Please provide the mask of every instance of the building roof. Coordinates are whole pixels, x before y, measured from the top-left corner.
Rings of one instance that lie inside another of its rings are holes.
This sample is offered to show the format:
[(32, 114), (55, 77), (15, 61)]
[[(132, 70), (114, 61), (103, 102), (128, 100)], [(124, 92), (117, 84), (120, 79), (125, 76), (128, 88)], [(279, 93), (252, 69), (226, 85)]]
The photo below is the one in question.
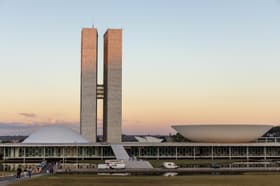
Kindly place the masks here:
[(260, 125), (238, 124), (236, 125), (232, 124), (226, 125), (228, 124), (218, 125), (205, 124), (201, 125), (197, 124), (198, 125), (182, 125), (172, 126), (172, 128), (185, 137), (193, 142), (219, 143), (242, 143), (251, 142), (255, 141), (263, 135), (274, 126), (272, 125)]
[(50, 126), (46, 127), (43, 127), (41, 128), (37, 131), (33, 133), (22, 142), (23, 143), (43, 143), (47, 144), (54, 143), (60, 144), (58, 143), (88, 143), (88, 141), (79, 134), (71, 129), (66, 127), (60, 126)]

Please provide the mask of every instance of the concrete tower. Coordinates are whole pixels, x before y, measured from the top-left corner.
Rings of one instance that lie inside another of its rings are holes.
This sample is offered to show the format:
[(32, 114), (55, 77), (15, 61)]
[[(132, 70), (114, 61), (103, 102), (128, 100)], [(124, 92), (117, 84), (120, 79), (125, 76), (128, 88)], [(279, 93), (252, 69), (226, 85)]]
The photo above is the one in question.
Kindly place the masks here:
[(121, 142), (121, 137), (122, 133), (121, 129), (122, 117), (122, 29), (108, 29), (104, 35), (104, 93), (103, 110), (104, 108), (103, 115), (103, 134), (105, 142), (113, 143), (117, 143)]
[(97, 101), (96, 97), (97, 81), (97, 30), (94, 28), (82, 28), (81, 51), (81, 82), (80, 115), (80, 131), (81, 135), (85, 137), (89, 142), (96, 142), (97, 126)]

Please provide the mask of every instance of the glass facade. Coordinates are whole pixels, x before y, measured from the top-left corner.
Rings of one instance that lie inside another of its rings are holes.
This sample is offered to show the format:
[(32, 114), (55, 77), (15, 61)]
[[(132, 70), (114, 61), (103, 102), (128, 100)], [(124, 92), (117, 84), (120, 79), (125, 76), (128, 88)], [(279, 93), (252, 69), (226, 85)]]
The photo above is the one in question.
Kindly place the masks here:
[[(235, 158), (258, 158), (262, 159), (273, 158), (280, 158), (280, 146), (271, 145), (261, 146), (250, 145), (246, 146), (238, 145), (231, 146), (225, 145), (218, 145), (212, 144), (208, 146), (190, 145), (187, 144), (178, 146), (171, 144), (170, 145), (162, 143), (157, 146), (142, 145), (137, 144), (127, 145), (124, 146), (129, 156), (145, 159), (149, 159), (179, 158), (192, 159), (207, 158), (211, 159), (220, 158), (228, 159)], [(114, 158), (114, 154), (112, 149), (109, 145), (89, 146), (70, 145), (66, 146), (13, 146), (12, 144), (9, 146), (0, 146), (0, 156), (4, 159), (66, 159), (64, 158), (71, 159), (107, 159)]]

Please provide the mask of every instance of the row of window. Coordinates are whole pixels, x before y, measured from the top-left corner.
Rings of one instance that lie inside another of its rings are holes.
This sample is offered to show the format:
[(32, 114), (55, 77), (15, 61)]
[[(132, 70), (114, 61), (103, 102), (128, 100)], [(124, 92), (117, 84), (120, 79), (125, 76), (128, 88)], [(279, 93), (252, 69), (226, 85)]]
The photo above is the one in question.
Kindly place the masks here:
[(133, 147), (128, 150), (130, 156), (185, 156), (238, 156), (246, 156), (248, 152), (249, 157), (250, 156), (265, 156), (263, 155), (272, 156), (280, 156), (280, 148), (278, 147), (266, 147), (268, 148), (260, 147), (248, 147), (248, 151), (246, 147), (192, 147), (139, 147)]
[(66, 157), (70, 157), (77, 156), (77, 152), (78, 152), (78, 156), (83, 157), (92, 157), (101, 155), (106, 156), (113, 156), (112, 148), (108, 147), (58, 147), (29, 147), (23, 148), (24, 147), (15, 148), (17, 147), (12, 147), (10, 148), (5, 148), (5, 156), (8, 157), (62, 157), (62, 156)]
[[(240, 147), (186, 147), (178, 146), (180, 147), (170, 146), (152, 147), (146, 146), (148, 147), (126, 147), (128, 154), (132, 157), (139, 157), (152, 156), (156, 157), (165, 156), (184, 156), (188, 157), (193, 156), (199, 157), (200, 156), (246, 156), (247, 154), (250, 156), (280, 156), (280, 148), (278, 147)], [(5, 156), (8, 157), (63, 157), (73, 157), (78, 155), (80, 157), (114, 156), (113, 152), (111, 147), (24, 147), (5, 147)]]

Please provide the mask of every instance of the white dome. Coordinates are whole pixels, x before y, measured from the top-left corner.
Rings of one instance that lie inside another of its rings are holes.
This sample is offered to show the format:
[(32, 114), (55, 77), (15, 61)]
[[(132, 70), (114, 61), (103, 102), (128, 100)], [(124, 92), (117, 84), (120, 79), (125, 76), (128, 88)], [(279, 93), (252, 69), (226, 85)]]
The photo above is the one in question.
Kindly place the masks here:
[(241, 125), (231, 125), (233, 124), (225, 125), (226, 124), (220, 125), (212, 125), (208, 124), (210, 125), (181, 125), (173, 126), (171, 127), (186, 138), (194, 142), (203, 142), (226, 143), (232, 143), (251, 142), (255, 141), (263, 135), (274, 126), (272, 125), (249, 125), (245, 124)]
[(47, 126), (49, 127), (44, 127), (33, 133), (22, 142), (23, 143), (87, 143), (89, 142), (76, 132), (68, 128), (60, 126)]

